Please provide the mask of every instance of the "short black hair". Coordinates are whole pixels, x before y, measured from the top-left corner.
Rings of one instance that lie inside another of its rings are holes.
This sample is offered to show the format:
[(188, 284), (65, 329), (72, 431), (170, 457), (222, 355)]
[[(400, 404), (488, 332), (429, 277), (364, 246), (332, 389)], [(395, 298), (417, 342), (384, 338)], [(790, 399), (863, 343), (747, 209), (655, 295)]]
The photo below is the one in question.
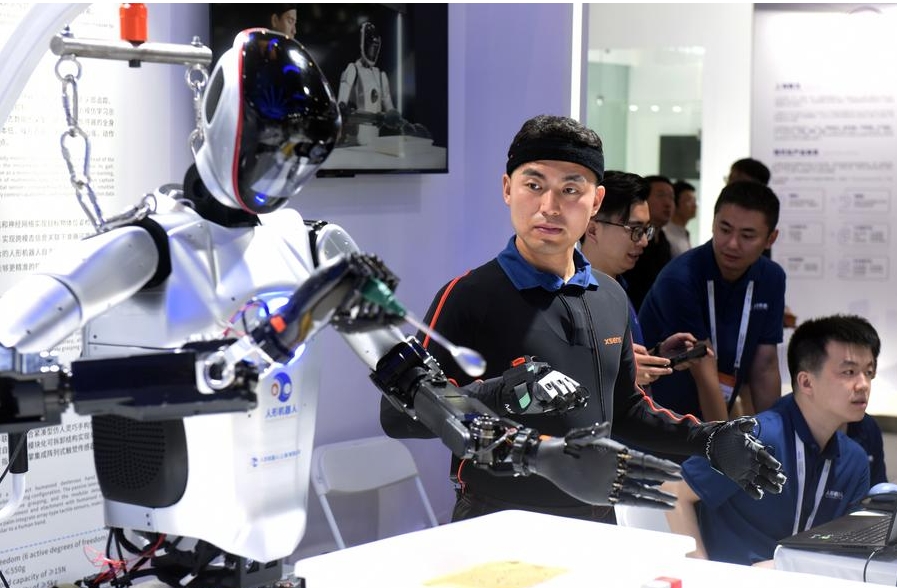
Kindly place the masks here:
[(800, 324), (790, 338), (787, 353), (787, 361), (793, 388), (797, 388), (797, 374), (802, 371), (817, 374), (827, 359), (826, 345), (831, 341), (863, 347), (870, 350), (876, 363), (880, 352), (881, 344), (877, 331), (865, 318), (855, 315), (843, 315), (839, 314), (808, 320)]
[[(629, 213), (633, 205), (646, 201), (650, 191), (650, 184), (637, 174), (614, 170), (607, 170), (600, 184), (605, 188), (605, 194), (599, 209), (591, 220), (605, 220), (614, 222), (618, 221), (627, 222)], [(579, 240), (580, 244), (585, 242), (585, 234)]]
[(292, 3), (267, 3), (263, 4), (259, 4), (258, 9), (264, 18), (267, 26), (271, 25), (268, 20), (271, 15), (277, 15), (279, 19), (285, 13), (291, 10), (298, 10), (298, 4)]
[(759, 211), (764, 215), (769, 231), (772, 232), (776, 227), (779, 219), (780, 205), (779, 199), (769, 187), (759, 183), (745, 180), (731, 183), (724, 186), (714, 206), (714, 215), (718, 214), (723, 205), (733, 204), (749, 210)]
[(755, 181), (768, 186), (771, 177), (771, 173), (768, 167), (760, 161), (752, 158), (745, 158), (735, 161), (731, 166), (731, 170), (737, 171)]
[(690, 183), (686, 181), (682, 180), (678, 180), (673, 184), (674, 196), (674, 200), (676, 205), (678, 206), (680, 197), (681, 194), (686, 191), (696, 192), (695, 186)]
[(673, 187), (673, 182), (668, 177), (661, 175), (650, 175), (643, 178), (649, 185), (655, 183), (666, 183)]
[(620, 220), (624, 222), (628, 221), (628, 215), (633, 205), (646, 201), (650, 190), (650, 185), (645, 178), (633, 173), (614, 170), (607, 170), (601, 184), (605, 189), (605, 194), (598, 212), (593, 218), (607, 220)]
[(531, 118), (524, 123), (512, 141), (511, 147), (524, 140), (541, 139), (547, 138), (567, 140), (573, 143), (594, 148), (603, 151), (603, 144), (598, 134), (578, 121), (569, 117), (543, 114)]

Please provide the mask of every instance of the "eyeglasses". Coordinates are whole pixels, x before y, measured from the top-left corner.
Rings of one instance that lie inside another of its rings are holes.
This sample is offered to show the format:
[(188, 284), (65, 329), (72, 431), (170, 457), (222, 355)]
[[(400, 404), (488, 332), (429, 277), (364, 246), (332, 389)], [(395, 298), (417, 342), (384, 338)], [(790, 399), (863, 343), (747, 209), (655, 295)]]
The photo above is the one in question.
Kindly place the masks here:
[(656, 230), (655, 226), (649, 224), (643, 225), (631, 225), (613, 222), (600, 219), (593, 219), (597, 222), (604, 224), (622, 227), (630, 232), (630, 237), (633, 242), (639, 242), (644, 235), (649, 242), (653, 237)]

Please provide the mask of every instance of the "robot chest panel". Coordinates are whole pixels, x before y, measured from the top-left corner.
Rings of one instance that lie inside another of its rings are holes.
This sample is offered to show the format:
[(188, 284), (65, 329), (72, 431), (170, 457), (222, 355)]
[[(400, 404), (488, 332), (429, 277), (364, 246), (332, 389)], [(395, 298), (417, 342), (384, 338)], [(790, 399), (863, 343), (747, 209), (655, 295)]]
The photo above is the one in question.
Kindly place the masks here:
[(371, 111), (379, 111), (381, 102), (381, 91), (379, 70), (375, 68), (359, 68), (357, 85), (360, 100), (359, 101), (362, 110)]
[(214, 339), (233, 335), (242, 320), (243, 310), (247, 308), (265, 308), (288, 296), (308, 277), (310, 265), (301, 247), (301, 241), (295, 243), (264, 227), (236, 230), (198, 224), (192, 228), (170, 232), (171, 273), (165, 282), (154, 288), (145, 289), (124, 303), (110, 310), (89, 325), (86, 341), (95, 346), (111, 345), (144, 348), (172, 348), (189, 341)]

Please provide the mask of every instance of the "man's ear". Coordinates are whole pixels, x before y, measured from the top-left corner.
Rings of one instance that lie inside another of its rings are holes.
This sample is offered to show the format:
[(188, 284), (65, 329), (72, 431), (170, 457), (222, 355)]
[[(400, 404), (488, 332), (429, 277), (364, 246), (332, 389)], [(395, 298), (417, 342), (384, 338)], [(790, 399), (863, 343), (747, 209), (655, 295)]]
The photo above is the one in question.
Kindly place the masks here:
[(774, 229), (770, 234), (767, 240), (767, 244), (766, 247), (767, 249), (772, 247), (772, 246), (775, 242), (777, 238), (779, 233), (778, 229)]
[(502, 179), (503, 198), (505, 203), (508, 204), (510, 203), (510, 197), (511, 179), (508, 174), (503, 174)]
[(593, 216), (597, 213), (604, 198), (605, 194), (605, 190), (604, 186), (597, 185), (596, 189), (595, 198), (595, 202), (593, 208), (591, 216)]
[(801, 393), (810, 396), (812, 396), (814, 390), (813, 385), (813, 379), (811, 374), (806, 371), (800, 371), (797, 375), (796, 380), (797, 386)]
[(587, 235), (594, 236), (597, 234), (597, 222), (593, 220), (590, 220), (587, 226), (587, 230), (586, 231)]

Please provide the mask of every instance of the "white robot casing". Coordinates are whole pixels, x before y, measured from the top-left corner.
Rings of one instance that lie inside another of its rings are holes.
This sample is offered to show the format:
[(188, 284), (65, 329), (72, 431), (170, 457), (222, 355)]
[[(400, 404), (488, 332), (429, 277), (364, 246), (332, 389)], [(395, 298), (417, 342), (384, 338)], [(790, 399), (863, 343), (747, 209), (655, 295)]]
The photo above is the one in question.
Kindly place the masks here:
[[(107, 526), (163, 532), (207, 540), (226, 551), (261, 561), (270, 561), (290, 554), (304, 534), (308, 479), (314, 432), (319, 376), (315, 345), (309, 345), (301, 357), (266, 372), (257, 385), (258, 406), (250, 412), (190, 417), (183, 420), (186, 436), (189, 474), (184, 494), (176, 504), (162, 508), (150, 508), (108, 500), (104, 503)], [(256, 297), (272, 306), (287, 299), (293, 288), (307, 277), (312, 265), (306, 228), (297, 212), (285, 209), (265, 216), (260, 227), (230, 230), (208, 222), (187, 210), (154, 216), (170, 235), (172, 273), (162, 287), (142, 291), (87, 324), (84, 330), (85, 357), (120, 355), (129, 345), (136, 352), (134, 334), (141, 333), (139, 344), (152, 349), (172, 349), (195, 338), (218, 339), (225, 333), (221, 318), (234, 316), (245, 302)]]
[[(156, 247), (140, 228), (126, 227), (80, 242), (73, 260), (71, 247), (46, 265), (50, 272), (40, 271), (16, 284), (0, 301), (0, 317), (21, 317), (16, 323), (41, 323), (47, 313), (43, 301), (78, 292), (80, 296), (56, 322), (67, 325), (83, 323), (83, 356), (89, 358), (129, 355), (177, 348), (190, 341), (219, 339), (225, 336), (227, 318), (236, 316), (247, 300), (265, 300), (273, 311), (313, 269), (307, 228), (296, 210), (283, 210), (261, 216), (260, 227), (225, 228), (200, 218), (191, 208), (162, 197), (159, 212), (149, 217), (167, 230), (173, 271), (161, 286), (139, 290), (147, 272), (134, 272), (127, 285), (122, 272), (134, 258), (155, 260)], [(198, 416), (182, 419), (186, 436), (189, 474), (183, 496), (171, 506), (152, 508), (109, 500), (105, 504), (106, 525), (204, 539), (228, 552), (265, 562), (289, 555), (304, 535), (311, 450), (313, 443), (319, 376), (317, 351), (312, 340), (289, 364), (275, 367), (262, 375), (257, 387), (258, 407), (249, 412)], [(69, 333), (51, 331), (48, 338), (34, 339), (6, 328), (0, 341), (8, 347), (50, 348)], [(324, 257), (355, 248), (353, 241), (335, 225), (329, 225), (317, 248)], [(119, 292), (136, 292), (125, 299), (110, 287), (110, 278)], [(86, 278), (97, 283), (81, 283)]]

